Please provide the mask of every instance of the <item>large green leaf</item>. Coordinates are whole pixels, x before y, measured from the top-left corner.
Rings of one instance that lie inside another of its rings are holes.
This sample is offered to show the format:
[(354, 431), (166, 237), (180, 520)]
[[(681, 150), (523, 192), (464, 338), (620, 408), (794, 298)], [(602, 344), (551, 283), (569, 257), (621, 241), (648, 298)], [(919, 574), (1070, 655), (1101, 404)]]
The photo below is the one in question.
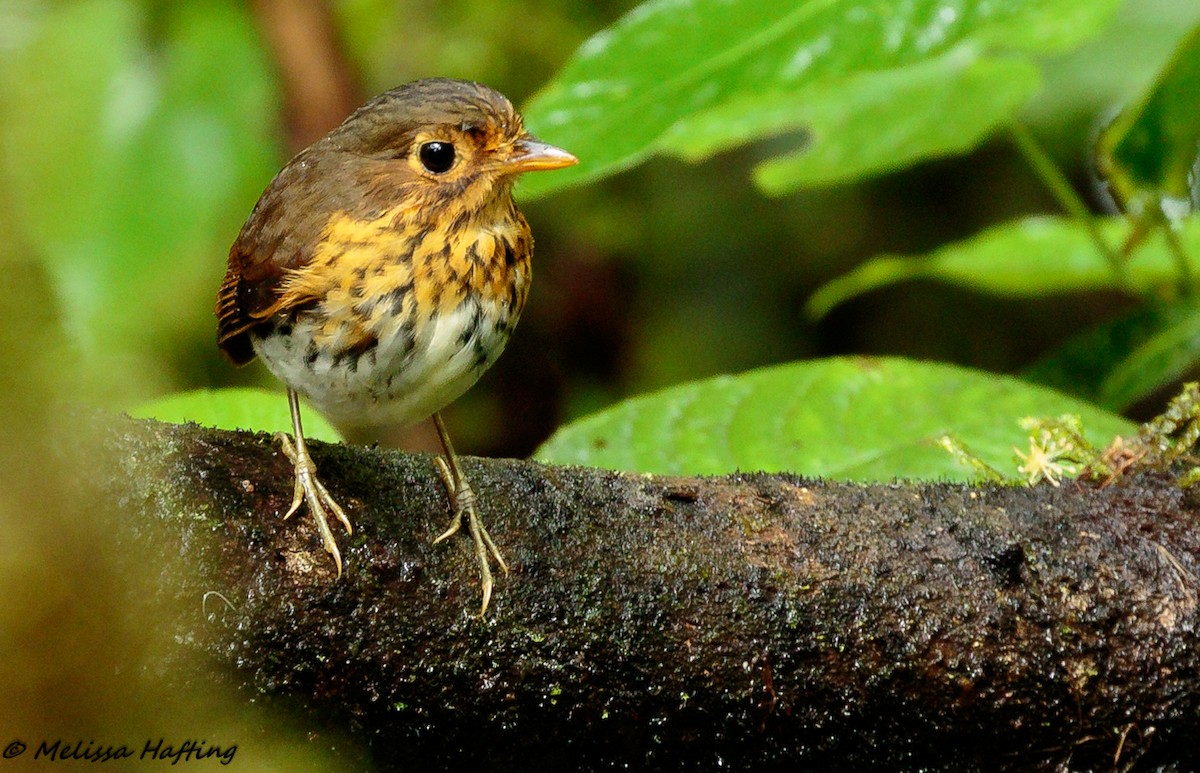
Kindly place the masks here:
[(0, 54), (0, 182), (7, 191), (21, 239), (33, 255), (41, 256), (55, 281), (63, 317), (74, 344), (93, 368), (119, 362), (124, 387), (135, 395), (154, 371), (165, 368), (161, 342), (212, 324), (211, 303), (229, 242), (278, 160), (275, 83), (248, 9), (230, 0), (155, 5), (124, 0), (86, 0), (35, 6)]
[[(1153, 218), (1167, 198), (1181, 202), (1174, 210), (1190, 210), (1191, 187), (1188, 179), (1200, 148), (1200, 28), (1196, 28), (1180, 45), (1171, 60), (1146, 93), (1132, 106), (1123, 112), (1103, 131), (1097, 144), (1097, 158), (1116, 195), (1132, 216)], [(1169, 207), (1161, 211), (1171, 214)]]
[(657, 152), (697, 157), (759, 137), (801, 131), (807, 138), (807, 150), (762, 167), (758, 179), (771, 190), (845, 179), (906, 164), (920, 158), (964, 150), (1007, 119), (1036, 88), (1039, 79), (1028, 55), (1070, 47), (1099, 30), (1120, 0), (913, 0), (903, 3), (820, 0), (786, 4), (771, 0), (655, 0), (645, 3), (585, 43), (552, 83), (531, 101), (524, 113), (535, 131), (580, 156), (580, 166), (552, 176), (530, 176), (523, 189), (533, 195), (624, 169)]
[[(809, 300), (806, 311), (818, 318), (845, 300), (878, 288), (917, 278), (938, 280), (992, 294), (1018, 298), (1094, 289), (1130, 289), (1148, 291), (1175, 281), (1173, 257), (1164, 239), (1154, 239), (1143, 244), (1128, 262), (1128, 286), (1118, 285), (1112, 270), (1081, 223), (1061, 217), (1035, 216), (991, 228), (967, 240), (951, 244), (925, 256), (878, 256), (821, 287)], [(1123, 218), (1111, 217), (1099, 222), (1100, 234), (1110, 243), (1120, 243), (1130, 228)], [(1186, 222), (1179, 236), (1190, 251), (1200, 250), (1200, 221), (1192, 219)]]
[[(659, 145), (695, 161), (754, 138), (783, 131), (803, 129), (809, 140), (799, 149), (757, 166), (754, 180), (768, 193), (783, 193), (799, 186), (830, 184), (906, 166), (921, 158), (967, 151), (985, 138), (1003, 118), (1013, 114), (1037, 88), (1040, 74), (1034, 65), (1024, 60), (979, 60), (967, 49), (959, 48), (939, 57), (888, 70), (851, 75), (834, 82), (817, 83), (800, 94), (788, 92), (739, 99), (674, 124)], [(946, 120), (929, 120), (940, 111)]]
[[(195, 422), (202, 425), (230, 429), (245, 429), (268, 432), (292, 432), (290, 413), (286, 396), (282, 393), (252, 388), (227, 388), (212, 390), (204, 389), (175, 394), (141, 405), (129, 413), (136, 418), (150, 418), (173, 423)], [(302, 408), (303, 430), (306, 438), (337, 442), (340, 435), (321, 415), (311, 408)]]
[(968, 480), (973, 472), (957, 463), (938, 441), (948, 433), (960, 441), (988, 465), (1015, 475), (1014, 447), (1028, 448), (1028, 438), (1016, 423), (1025, 416), (1080, 415), (1089, 441), (1101, 447), (1116, 435), (1137, 431), (1131, 423), (1076, 399), (1012, 378), (948, 365), (889, 358), (839, 358), (779, 366), (677, 386), (652, 395), (631, 399), (560, 429), (535, 455), (544, 461), (666, 474), (718, 474), (744, 470), (791, 471), (806, 475), (865, 481), (899, 478)]

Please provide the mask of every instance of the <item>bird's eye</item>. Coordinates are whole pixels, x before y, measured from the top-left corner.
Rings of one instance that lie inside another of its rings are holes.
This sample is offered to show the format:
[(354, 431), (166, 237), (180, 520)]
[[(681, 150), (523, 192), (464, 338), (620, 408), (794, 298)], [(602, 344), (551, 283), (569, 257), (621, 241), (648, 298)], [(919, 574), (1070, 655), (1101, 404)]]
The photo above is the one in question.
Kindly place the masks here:
[(440, 174), (449, 170), (455, 161), (456, 155), (454, 146), (448, 142), (432, 141), (422, 144), (419, 150), (419, 158), (425, 169), (434, 174)]

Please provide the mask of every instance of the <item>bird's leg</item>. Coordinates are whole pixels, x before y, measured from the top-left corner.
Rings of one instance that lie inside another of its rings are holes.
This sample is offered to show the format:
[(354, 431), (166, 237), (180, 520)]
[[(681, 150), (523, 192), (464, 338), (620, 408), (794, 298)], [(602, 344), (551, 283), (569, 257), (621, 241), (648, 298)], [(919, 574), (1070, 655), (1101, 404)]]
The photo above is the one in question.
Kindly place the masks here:
[(290, 518), (299, 508), (302, 503), (307, 503), (309, 510), (316, 520), (325, 549), (334, 558), (339, 578), (342, 573), (342, 562), (340, 553), (328, 522), (328, 517), (330, 510), (345, 527), (348, 534), (352, 534), (352, 526), (344, 511), (317, 477), (316, 467), (307, 450), (302, 428), (298, 395), (295, 390), (288, 389), (288, 398), (295, 439), (294, 445), (285, 433), (276, 433), (284, 454), (293, 462), (295, 474), (293, 501), (283, 519)]
[(450, 524), (446, 531), (433, 541), (436, 545), (459, 531), (465, 518), (470, 535), (473, 540), (476, 557), (480, 568), (482, 595), (481, 616), (485, 614), (491, 598), (494, 581), (490, 567), (491, 557), (506, 574), (508, 567), (477, 513), (475, 495), (466, 480), (444, 424), (439, 414), (434, 412), (433, 418), (446, 456), (435, 459), (439, 474), (445, 484), (450, 500), (453, 513)]

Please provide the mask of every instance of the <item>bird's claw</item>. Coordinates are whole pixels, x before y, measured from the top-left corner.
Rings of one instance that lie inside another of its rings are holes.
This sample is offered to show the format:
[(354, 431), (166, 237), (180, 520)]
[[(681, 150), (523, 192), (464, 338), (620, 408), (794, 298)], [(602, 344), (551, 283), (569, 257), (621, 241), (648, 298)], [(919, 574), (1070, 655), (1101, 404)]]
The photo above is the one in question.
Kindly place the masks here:
[(464, 519), (474, 544), (474, 549), (480, 572), (482, 600), (479, 616), (484, 616), (490, 603), (494, 584), (494, 579), (490, 566), (492, 558), (506, 574), (510, 570), (477, 514), (475, 494), (464, 478), (455, 476), (444, 458), (438, 456), (435, 460), (439, 474), (447, 490), (453, 511), (449, 526), (433, 543), (439, 543), (460, 531)]
[(343, 524), (348, 534), (353, 534), (353, 528), (346, 513), (316, 476), (316, 467), (307, 453), (298, 451), (297, 447), (285, 433), (277, 433), (276, 438), (279, 442), (284, 453), (294, 465), (295, 477), (292, 502), (284, 517), (285, 521), (297, 512), (302, 503), (306, 503), (316, 522), (325, 549), (332, 557), (336, 565), (338, 578), (342, 575), (342, 558), (329, 524), (330, 512)]

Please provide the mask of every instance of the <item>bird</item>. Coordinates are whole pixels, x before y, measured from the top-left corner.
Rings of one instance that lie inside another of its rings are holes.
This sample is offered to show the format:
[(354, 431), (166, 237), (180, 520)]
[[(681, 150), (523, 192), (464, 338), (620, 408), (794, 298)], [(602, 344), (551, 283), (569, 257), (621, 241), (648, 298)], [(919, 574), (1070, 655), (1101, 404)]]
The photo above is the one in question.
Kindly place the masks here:
[(351, 520), (320, 479), (304, 438), (300, 405), (301, 397), (347, 435), (366, 436), (384, 429), (413, 424), (432, 416), (444, 452), (434, 460), (450, 501), (451, 522), (434, 543), (446, 540), (465, 526), (473, 542), (482, 593), (480, 616), (487, 613), (494, 585), (491, 561), (506, 573), (507, 565), (478, 514), (478, 499), (467, 481), (439, 411), (466, 391), (502, 352), (520, 316), (530, 287), (533, 243), (530, 227), (513, 200), (513, 183), (524, 173), (565, 168), (579, 162), (573, 154), (532, 137), (509, 99), (479, 82), (430, 77), (401, 85), (372, 98), (336, 128), (291, 159), (266, 187), (231, 247), (215, 307), (218, 347), (234, 365), (245, 365), (257, 357), (286, 388), (293, 432), (275, 436), (294, 468), (293, 495), (285, 520), (306, 506), (341, 578), (343, 561), (329, 521), (335, 517), (351, 535)]

